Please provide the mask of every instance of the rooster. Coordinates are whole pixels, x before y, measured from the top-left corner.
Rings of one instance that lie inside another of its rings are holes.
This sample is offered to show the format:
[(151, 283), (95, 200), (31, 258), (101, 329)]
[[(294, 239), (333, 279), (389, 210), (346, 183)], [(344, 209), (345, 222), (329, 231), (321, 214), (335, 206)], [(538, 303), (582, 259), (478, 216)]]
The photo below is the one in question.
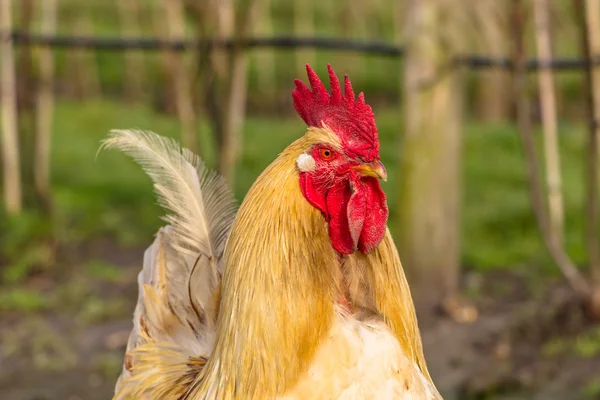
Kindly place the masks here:
[(160, 229), (153, 244), (145, 251), (143, 268), (138, 277), (139, 295), (121, 374), (116, 385), (115, 399), (299, 399), (442, 399), (428, 374), (411, 294), (394, 243), (387, 227), (388, 207), (378, 180), (386, 180), (386, 169), (380, 160), (378, 134), (374, 116), (362, 93), (355, 97), (350, 80), (345, 75), (343, 92), (335, 72), (329, 65), (330, 94), (314, 71), (306, 65), (311, 89), (297, 79), (292, 95), (295, 108), (308, 127), (306, 134), (288, 146), (256, 180), (239, 208), (221, 176), (207, 171), (198, 157), (169, 139), (144, 131), (113, 131), (102, 146), (120, 149), (140, 163), (152, 179), (160, 204), (167, 210), (166, 227)]

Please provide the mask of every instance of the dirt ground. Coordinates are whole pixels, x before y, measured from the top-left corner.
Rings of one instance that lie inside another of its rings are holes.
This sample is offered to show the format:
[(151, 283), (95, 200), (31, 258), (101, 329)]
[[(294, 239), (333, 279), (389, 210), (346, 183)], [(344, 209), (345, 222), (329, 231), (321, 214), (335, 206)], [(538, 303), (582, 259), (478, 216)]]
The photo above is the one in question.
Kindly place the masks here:
[[(425, 350), (432, 375), (446, 399), (600, 399), (600, 329), (587, 320), (585, 313), (565, 286), (551, 281), (536, 284), (534, 290), (526, 277), (507, 272), (484, 275), (465, 275), (466, 299), (477, 308), (477, 317), (472, 323), (460, 323), (443, 314), (423, 319), (422, 326)], [(106, 239), (82, 247), (60, 250), (58, 257), (66, 267), (59, 272), (43, 272), (27, 281), (27, 287), (45, 294), (53, 306), (43, 311), (27, 313), (6, 311), (0, 314), (0, 400), (97, 400), (110, 398), (118, 375), (137, 293), (135, 282), (144, 248), (119, 248)], [(118, 276), (93, 279), (81, 268), (83, 261), (99, 259), (121, 268)]]

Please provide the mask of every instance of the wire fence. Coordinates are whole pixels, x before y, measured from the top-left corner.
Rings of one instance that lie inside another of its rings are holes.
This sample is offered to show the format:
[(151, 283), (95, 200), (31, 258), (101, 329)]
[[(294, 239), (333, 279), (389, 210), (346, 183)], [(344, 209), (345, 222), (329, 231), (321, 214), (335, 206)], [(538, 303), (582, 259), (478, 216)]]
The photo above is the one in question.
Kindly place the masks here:
[[(337, 38), (285, 36), (269, 37), (258, 37), (239, 39), (216, 39), (212, 38), (198, 39), (179, 39), (167, 40), (153, 37), (127, 38), (88, 36), (56, 35), (51, 36), (20, 32), (12, 32), (11, 37), (16, 45), (27, 46), (50, 46), (56, 48), (76, 48), (100, 51), (115, 51), (132, 50), (155, 51), (165, 50), (178, 51), (190, 51), (196, 49), (210, 50), (214, 48), (222, 48), (226, 49), (241, 48), (249, 49), (266, 48), (281, 49), (312, 48), (322, 50), (331, 50), (360, 53), (385, 57), (401, 57), (405, 55), (404, 47), (382, 41), (360, 41)], [(568, 71), (585, 69), (590, 65), (600, 65), (600, 56), (596, 56), (590, 59), (573, 57), (554, 58), (548, 61), (532, 58), (528, 59), (526, 63), (527, 71), (533, 72), (543, 68), (549, 68), (556, 71)], [(454, 64), (472, 69), (484, 69), (493, 68), (511, 70), (515, 68), (515, 62), (510, 57), (493, 57), (475, 54), (462, 54), (454, 57)]]

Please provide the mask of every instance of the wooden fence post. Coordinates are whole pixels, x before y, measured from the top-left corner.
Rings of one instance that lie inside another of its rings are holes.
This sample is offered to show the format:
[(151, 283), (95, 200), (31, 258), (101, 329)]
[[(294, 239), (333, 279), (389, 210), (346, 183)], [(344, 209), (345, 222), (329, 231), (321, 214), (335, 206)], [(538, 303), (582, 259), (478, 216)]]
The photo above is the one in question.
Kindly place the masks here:
[[(258, 84), (261, 95), (265, 95), (271, 100), (276, 90), (276, 71), (275, 52), (270, 48), (257, 49), (254, 57), (257, 72)], [(256, 22), (254, 31), (260, 36), (271, 36), (274, 34), (270, 0), (265, 0), (260, 15)]]
[[(54, 105), (54, 62), (53, 49), (50, 47), (41, 47), (39, 55), (39, 88), (37, 100), (36, 132), (34, 166), (34, 183), (36, 191), (46, 210), (51, 211), (50, 175), (51, 167), (50, 160)], [(57, 0), (45, 0), (42, 4), (42, 23), (41, 30), (44, 35), (53, 35), (56, 29), (57, 9), (56, 11)]]
[(512, 0), (511, 20), (513, 24), (514, 44), (513, 60), (514, 64), (513, 92), (516, 105), (518, 131), (522, 142), (526, 160), (528, 186), (531, 205), (542, 239), (552, 257), (573, 288), (584, 298), (588, 298), (590, 291), (589, 285), (570, 258), (551, 227), (548, 214), (544, 200), (544, 190), (539, 169), (539, 165), (530, 117), (530, 104), (527, 91), (526, 80), (526, 50), (524, 37), (525, 31), (525, 14), (523, 8), (523, 0)]
[[(242, 130), (244, 121), (247, 92), (247, 72), (248, 56), (245, 49), (235, 46), (231, 51), (229, 57), (229, 74), (227, 93), (225, 97), (223, 128), (223, 144), (220, 149), (219, 165), (221, 173), (233, 188), (235, 183), (235, 170), (239, 154), (243, 144)], [(257, 10), (260, 6), (260, 0), (241, 0), (236, 14), (234, 39), (247, 37), (252, 28)]]
[(18, 138), (18, 125), (16, 97), (15, 61), (13, 43), (10, 35), (12, 28), (12, 0), (0, 0), (0, 31), (2, 36), (0, 42), (1, 92), (2, 122), (2, 148), (4, 191), (4, 201), (7, 214), (12, 215), (20, 213), (22, 206), (22, 195), (20, 158)]
[[(505, 57), (509, 49), (506, 12), (508, 8), (506, 0), (480, 0), (471, 3), (475, 13), (475, 19), (478, 29), (477, 41), (481, 52), (496, 57)], [(510, 74), (503, 70), (495, 68), (477, 71), (477, 78), (476, 99), (475, 104), (477, 115), (484, 120), (495, 122), (503, 121), (508, 118), (510, 109)]]
[[(372, 3), (360, 0), (346, 0), (334, 6), (333, 12), (340, 28), (342, 37), (347, 38), (356, 38), (367, 33), (367, 21), (370, 16)], [(333, 66), (336, 67), (336, 65), (343, 66), (343, 71), (353, 76), (356, 82), (360, 79), (364, 79), (365, 63), (365, 59), (356, 53), (352, 52), (340, 52), (335, 55)], [(338, 71), (341, 68), (337, 67)]]
[(586, 173), (586, 246), (588, 251), (593, 290), (591, 308), (593, 318), (600, 319), (600, 264), (599, 203), (599, 172), (600, 166), (598, 157), (600, 142), (599, 136), (600, 124), (600, 67), (594, 63), (600, 56), (600, 32), (598, 27), (600, 22), (600, 0), (577, 0), (573, 2), (579, 15), (583, 52), (588, 62), (586, 73), (585, 87), (587, 95), (589, 126), (587, 148)]
[[(102, 91), (99, 72), (95, 54), (88, 49), (73, 49), (73, 55), (74, 77), (76, 86), (77, 96), (81, 99), (86, 98), (97, 98), (102, 95)], [(92, 5), (82, 2), (75, 14), (75, 20), (73, 26), (75, 33), (82, 36), (89, 35), (93, 32), (93, 22), (91, 18), (91, 9)]]
[[(313, 36), (315, 31), (314, 26), (314, 13), (315, 13), (313, 0), (294, 0), (293, 3), (294, 7), (293, 11), (294, 15), (294, 34), (298, 36)], [(297, 48), (295, 51), (295, 58), (298, 77), (305, 75), (306, 71), (305, 64), (311, 64), (315, 69), (316, 55), (315, 49), (307, 49)]]
[[(16, 57), (15, 63), (16, 75), (16, 88), (18, 115), (20, 119), (21, 150), (25, 159), (27, 155), (25, 150), (33, 139), (30, 135), (25, 135), (30, 133), (28, 123), (33, 119), (29, 116), (29, 112), (35, 108), (35, 83), (32, 59), (33, 49), (30, 47), (18, 47), (14, 49)], [(33, 24), (35, 17), (35, 12), (36, 0), (19, 0), (17, 9), (19, 17), (13, 16), (13, 29), (28, 32), (33, 31)], [(26, 164), (21, 165), (26, 168)], [(25, 182), (23, 186), (28, 186)], [(25, 170), (22, 174), (26, 175)], [(22, 163), (27, 161), (21, 160)], [(23, 131), (27, 131), (24, 135)]]
[(536, 31), (536, 39), (538, 58), (542, 64), (538, 72), (542, 122), (544, 134), (544, 146), (546, 173), (546, 182), (548, 193), (548, 202), (550, 225), (550, 229), (554, 230), (558, 241), (562, 246), (564, 231), (564, 218), (559, 147), (558, 140), (555, 90), (552, 70), (548, 65), (552, 57), (549, 8), (548, 0), (534, 0), (534, 12)]
[[(181, 136), (183, 145), (192, 151), (197, 154), (201, 154), (198, 144), (196, 118), (191, 90), (191, 80), (189, 72), (185, 64), (185, 60), (183, 55), (175, 51), (167, 51), (170, 76), (174, 84), (176, 108), (181, 127)], [(184, 12), (181, 0), (162, 0), (166, 19), (169, 39), (182, 39), (186, 37)]]
[[(123, 81), (125, 95), (128, 100), (133, 101), (138, 101), (143, 98), (145, 73), (144, 54), (137, 50), (126, 50), (124, 53), (125, 69), (125, 78)], [(121, 28), (121, 37), (136, 37), (140, 35), (139, 23), (140, 7), (138, 0), (117, 0), (116, 2), (118, 9)]]
[[(600, 67), (594, 63), (591, 76), (592, 80), (590, 89), (593, 91), (593, 123), (588, 137), (587, 184), (588, 188), (587, 205), (587, 219), (588, 225), (587, 240), (587, 244), (590, 260), (590, 267), (595, 284), (600, 288), (600, 237), (598, 232), (599, 228), (598, 194), (599, 178), (598, 172), (600, 167), (598, 163), (600, 119)], [(587, 28), (589, 40), (589, 46), (588, 59), (594, 59), (600, 57), (600, 0), (587, 0), (586, 9)]]
[(461, 189), (460, 168), (462, 125), (462, 90), (460, 72), (452, 64), (453, 52), (444, 39), (448, 32), (457, 29), (455, 17), (449, 15), (455, 5), (448, 1), (442, 2), (435, 0), (412, 0), (408, 5), (405, 25), (407, 29), (404, 83), (404, 95), (405, 125), (400, 158), (400, 178), (398, 240), (400, 255), (414, 290), (415, 301), (419, 310), (430, 311), (457, 293), (458, 285), (460, 254), (460, 195)]

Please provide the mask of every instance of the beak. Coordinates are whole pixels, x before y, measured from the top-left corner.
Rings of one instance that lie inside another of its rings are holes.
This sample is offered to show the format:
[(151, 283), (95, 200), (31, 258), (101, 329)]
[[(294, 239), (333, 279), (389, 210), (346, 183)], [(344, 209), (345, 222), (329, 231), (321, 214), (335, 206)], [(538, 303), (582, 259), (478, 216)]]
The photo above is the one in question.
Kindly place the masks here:
[(364, 176), (374, 177), (382, 180), (387, 182), (387, 172), (385, 167), (380, 160), (376, 160), (370, 163), (363, 164), (353, 167), (358, 173)]

